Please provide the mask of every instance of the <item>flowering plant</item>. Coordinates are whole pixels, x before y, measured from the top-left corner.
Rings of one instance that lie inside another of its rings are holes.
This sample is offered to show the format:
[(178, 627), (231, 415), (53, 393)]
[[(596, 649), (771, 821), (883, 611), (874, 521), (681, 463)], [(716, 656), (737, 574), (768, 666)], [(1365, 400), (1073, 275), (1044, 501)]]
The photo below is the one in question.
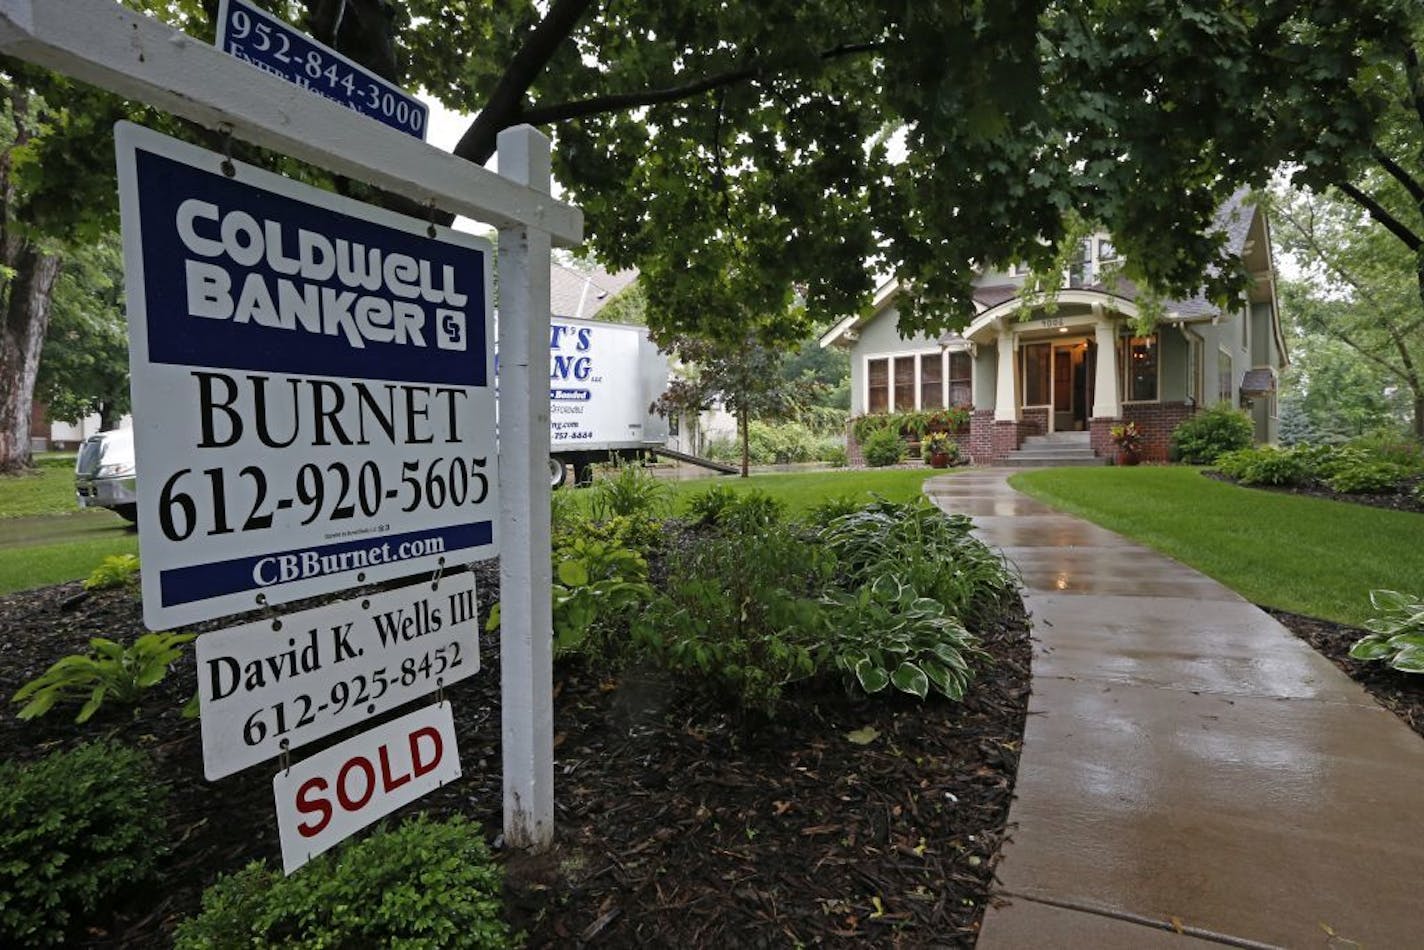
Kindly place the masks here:
[(1125, 452), (1136, 453), (1140, 451), (1142, 439), (1141, 433), (1134, 422), (1129, 421), (1123, 424), (1114, 426), (1110, 429), (1110, 438), (1117, 447)]

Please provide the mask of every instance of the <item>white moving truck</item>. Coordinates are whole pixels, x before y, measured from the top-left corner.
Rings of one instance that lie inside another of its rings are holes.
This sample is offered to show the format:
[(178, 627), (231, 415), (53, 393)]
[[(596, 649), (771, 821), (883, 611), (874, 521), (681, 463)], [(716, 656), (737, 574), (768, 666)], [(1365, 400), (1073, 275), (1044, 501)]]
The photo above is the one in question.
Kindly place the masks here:
[(550, 361), (551, 484), (557, 487), (565, 481), (569, 465), (573, 467), (576, 483), (587, 482), (591, 464), (617, 458), (631, 461), (653, 450), (664, 451), (668, 432), (667, 419), (651, 411), (651, 406), (668, 387), (668, 360), (650, 339), (646, 327), (556, 316), (551, 322)]

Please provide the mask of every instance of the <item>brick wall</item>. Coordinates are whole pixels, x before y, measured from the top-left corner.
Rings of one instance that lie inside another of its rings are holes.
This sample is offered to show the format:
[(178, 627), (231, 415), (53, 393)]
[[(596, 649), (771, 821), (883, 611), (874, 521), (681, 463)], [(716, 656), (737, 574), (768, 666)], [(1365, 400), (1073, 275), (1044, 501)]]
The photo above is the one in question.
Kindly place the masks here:
[(861, 467), (865, 465), (860, 445), (856, 438), (851, 424), (847, 422), (845, 430), (847, 465), (851, 467)]
[(992, 424), (991, 437), (991, 460), (999, 460), (1018, 448), (1027, 432), (1027, 425), (1023, 422), (999, 421)]
[(1171, 433), (1177, 425), (1194, 414), (1195, 409), (1184, 402), (1151, 403), (1129, 404), (1123, 407), (1123, 419), (1136, 424), (1142, 436), (1142, 460), (1147, 461), (1164, 462), (1168, 460)]
[(1119, 420), (1108, 418), (1092, 418), (1090, 422), (1090, 445), (1094, 454), (1101, 458), (1113, 458), (1115, 454), (1115, 448), (1110, 437), (1110, 430)]
[(992, 427), (994, 423), (994, 411), (989, 409), (973, 410), (968, 437), (968, 454), (972, 464), (987, 464), (993, 460)]
[(1037, 407), (1021, 409), (1021, 419), (1020, 423), (1021, 431), (1020, 439), (1029, 435), (1047, 435), (1049, 428), (1049, 407)]

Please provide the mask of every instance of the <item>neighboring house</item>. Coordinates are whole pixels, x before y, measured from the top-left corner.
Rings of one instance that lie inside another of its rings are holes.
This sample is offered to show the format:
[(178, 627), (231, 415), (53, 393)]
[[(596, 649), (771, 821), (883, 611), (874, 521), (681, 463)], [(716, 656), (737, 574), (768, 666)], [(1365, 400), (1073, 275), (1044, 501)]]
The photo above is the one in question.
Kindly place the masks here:
[(1274, 442), (1277, 435), (1277, 376), (1287, 362), (1275, 293), (1275, 277), (1268, 222), (1262, 209), (1244, 202), (1242, 192), (1218, 214), (1218, 224), (1228, 235), (1228, 249), (1242, 258), (1254, 279), (1245, 304), (1236, 312), (1224, 312), (1204, 299), (1169, 301), (1154, 333), (1139, 336), (1132, 328), (1138, 312), (1136, 287), (1111, 273), (1116, 254), (1106, 233), (1085, 240), (1052, 309), (1022, 306), (1023, 270), (982, 273), (975, 283), (976, 316), (962, 332), (935, 337), (918, 334), (902, 339), (897, 329), (896, 286), (892, 280), (878, 292), (868, 315), (845, 318), (822, 337), (821, 344), (849, 349), (852, 375), (852, 415), (966, 406), (973, 408), (966, 447), (975, 463), (993, 462), (1009, 456), (1031, 435), (1056, 435), (1065, 441), (1086, 440), (1096, 456), (1111, 455), (1110, 427), (1133, 420), (1144, 433), (1144, 458), (1166, 460), (1172, 428), (1201, 408), (1225, 401), (1252, 414), (1258, 442)]

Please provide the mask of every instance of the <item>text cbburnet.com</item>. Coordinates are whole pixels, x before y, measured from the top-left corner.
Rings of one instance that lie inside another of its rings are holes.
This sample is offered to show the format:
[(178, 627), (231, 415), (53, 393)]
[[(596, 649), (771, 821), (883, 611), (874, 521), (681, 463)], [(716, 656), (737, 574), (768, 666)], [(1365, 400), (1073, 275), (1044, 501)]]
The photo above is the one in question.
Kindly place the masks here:
[(384, 543), (360, 550), (346, 551), (324, 555), (314, 550), (264, 557), (257, 561), (253, 570), (253, 579), (259, 585), (264, 586), (321, 576), (445, 552), (444, 538), (434, 537), (397, 544), (393, 551), (391, 543)]

